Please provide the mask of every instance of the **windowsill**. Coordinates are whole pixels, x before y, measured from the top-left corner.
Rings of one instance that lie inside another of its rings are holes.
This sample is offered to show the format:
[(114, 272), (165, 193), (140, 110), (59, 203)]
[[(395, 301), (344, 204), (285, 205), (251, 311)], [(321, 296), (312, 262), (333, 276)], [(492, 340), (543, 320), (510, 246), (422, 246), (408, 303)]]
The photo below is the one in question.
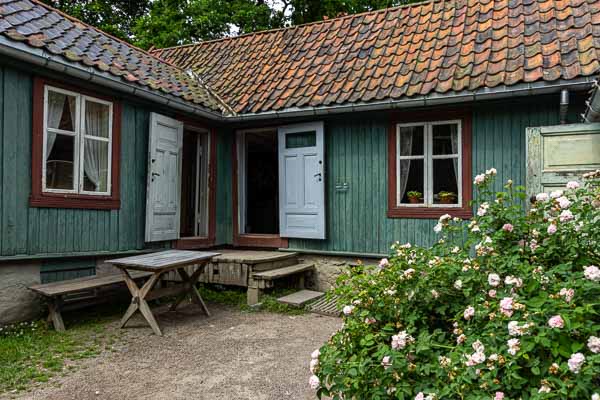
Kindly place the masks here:
[(406, 218), (429, 219), (436, 219), (445, 214), (464, 219), (468, 219), (472, 217), (473, 213), (471, 208), (459, 207), (423, 207), (414, 206), (410, 207), (396, 207), (388, 209), (387, 216), (389, 218)]
[(43, 208), (62, 208), (85, 209), (110, 210), (120, 208), (120, 200), (114, 197), (108, 196), (101, 196), (74, 194), (50, 193), (40, 193), (42, 194), (31, 195), (29, 201), (30, 207)]

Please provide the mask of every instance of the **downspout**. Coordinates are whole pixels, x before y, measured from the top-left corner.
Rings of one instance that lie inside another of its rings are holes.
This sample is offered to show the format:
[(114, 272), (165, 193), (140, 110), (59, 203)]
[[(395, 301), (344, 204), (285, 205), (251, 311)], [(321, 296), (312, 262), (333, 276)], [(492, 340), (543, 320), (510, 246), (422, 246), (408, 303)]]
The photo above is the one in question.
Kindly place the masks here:
[(597, 80), (593, 86), (592, 93), (590, 99), (586, 102), (587, 108), (586, 112), (583, 116), (584, 122), (592, 123), (595, 122), (600, 122), (600, 87)]
[(567, 122), (567, 118), (569, 103), (569, 93), (568, 89), (562, 89), (560, 93), (560, 105), (559, 109), (560, 115), (560, 124), (566, 124)]

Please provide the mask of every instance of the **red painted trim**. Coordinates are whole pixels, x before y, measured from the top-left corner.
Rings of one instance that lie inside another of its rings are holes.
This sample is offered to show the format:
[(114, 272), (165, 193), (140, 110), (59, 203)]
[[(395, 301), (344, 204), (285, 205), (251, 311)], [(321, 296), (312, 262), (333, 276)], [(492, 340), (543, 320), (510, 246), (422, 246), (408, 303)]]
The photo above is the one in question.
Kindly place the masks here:
[[(120, 209), (120, 162), (121, 148), (120, 143), (122, 112), (121, 103), (105, 96), (99, 95), (77, 87), (67, 85), (61, 82), (57, 82), (35, 76), (33, 87), (33, 110), (32, 133), (32, 186), (29, 204), (33, 207), (63, 208), (98, 209)], [(112, 161), (111, 184), (112, 192), (110, 196), (100, 196), (77, 194), (47, 193), (42, 191), (43, 136), (44, 85), (49, 85), (62, 88), (108, 101), (113, 103)]]
[[(388, 134), (388, 207), (387, 214), (388, 218), (414, 218), (431, 219), (438, 218), (444, 214), (466, 219), (472, 217), (472, 210), (470, 203), (472, 196), (472, 155), (471, 151), (472, 131), (472, 123), (471, 110), (441, 110), (394, 114), (391, 121)], [(463, 207), (435, 207), (400, 207), (396, 206), (397, 181), (396, 176), (396, 125), (399, 123), (439, 121), (459, 118), (462, 122), (462, 193)]]
[(288, 239), (275, 234), (240, 234), (238, 212), (239, 187), (238, 184), (238, 157), (237, 159), (238, 135), (236, 131), (232, 151), (232, 182), (233, 204), (233, 245), (236, 246), (262, 247), (271, 248), (288, 248)]

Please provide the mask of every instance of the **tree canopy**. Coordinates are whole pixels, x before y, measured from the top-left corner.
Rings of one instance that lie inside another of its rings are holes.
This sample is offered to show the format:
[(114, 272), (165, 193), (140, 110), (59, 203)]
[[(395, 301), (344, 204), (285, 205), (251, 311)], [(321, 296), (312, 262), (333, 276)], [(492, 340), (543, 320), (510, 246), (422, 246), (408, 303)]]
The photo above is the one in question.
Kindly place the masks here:
[(416, 1), (414, 0), (229, 0), (42, 0), (48, 4), (122, 39), (127, 40), (143, 48), (155, 47), (160, 48), (264, 30), (318, 21), (323, 19), (385, 8)]

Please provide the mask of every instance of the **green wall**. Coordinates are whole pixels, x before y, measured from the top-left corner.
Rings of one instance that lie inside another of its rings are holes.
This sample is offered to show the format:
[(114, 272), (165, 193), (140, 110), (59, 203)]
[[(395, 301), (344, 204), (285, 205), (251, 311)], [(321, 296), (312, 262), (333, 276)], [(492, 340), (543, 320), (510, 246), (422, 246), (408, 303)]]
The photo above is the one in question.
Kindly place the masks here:
[(135, 250), (144, 248), (145, 196), (147, 137), (150, 110), (125, 102), (123, 106), (121, 159), (121, 207), (118, 211), (38, 208), (29, 207), (28, 199), (31, 186), (32, 75), (12, 68), (0, 66), (0, 221), (0, 257), (48, 254), (86, 254)]
[[(306, 240), (292, 239), (289, 243), (290, 248), (309, 250), (379, 254), (387, 254), (391, 244), (396, 241), (427, 245), (432, 244), (436, 237), (433, 231), (436, 220), (418, 219), (391, 219), (386, 217), (387, 203), (387, 137), (389, 117), (380, 115), (375, 118), (362, 115), (356, 118), (333, 119), (326, 121), (326, 164), (327, 168), (326, 189), (326, 218), (327, 240)], [(473, 107), (473, 144), (472, 165), (473, 175), (492, 167), (498, 170), (498, 189), (509, 177), (519, 184), (525, 183), (525, 127), (558, 124), (558, 95), (546, 97), (532, 97), (525, 100), (510, 100), (488, 103), (481, 103)], [(575, 123), (577, 111), (581, 111), (581, 101), (573, 101), (570, 118)], [(336, 191), (335, 185), (347, 181), (350, 187), (347, 192)]]

